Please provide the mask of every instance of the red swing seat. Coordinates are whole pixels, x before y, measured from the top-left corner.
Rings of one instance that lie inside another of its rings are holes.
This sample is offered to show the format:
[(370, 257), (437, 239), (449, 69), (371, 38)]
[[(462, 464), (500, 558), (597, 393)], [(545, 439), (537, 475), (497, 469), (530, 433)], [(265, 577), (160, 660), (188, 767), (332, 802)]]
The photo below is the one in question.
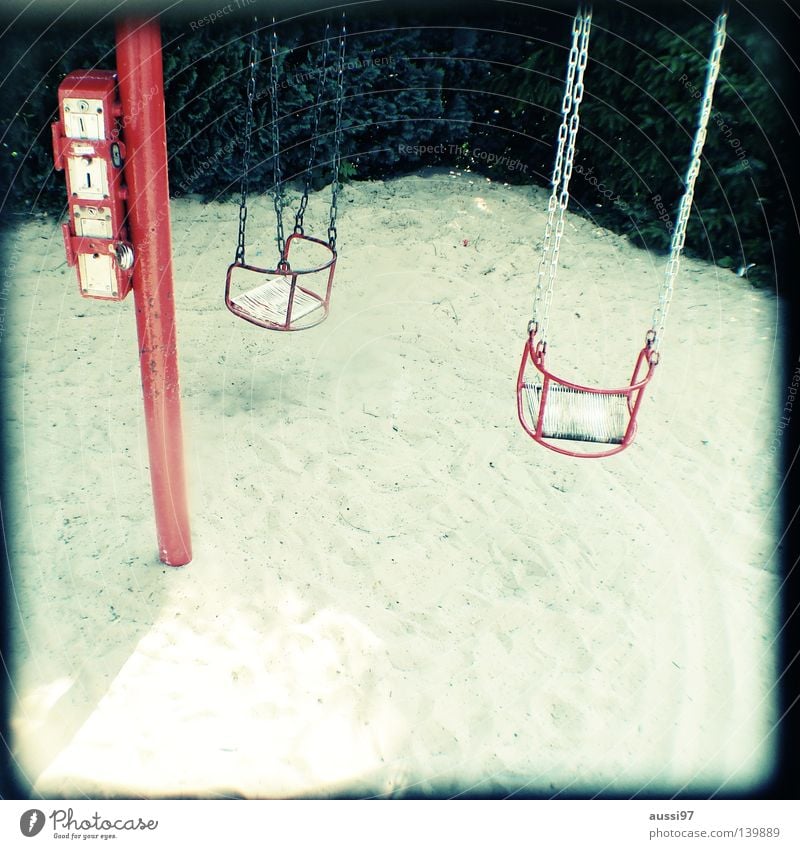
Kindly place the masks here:
[[(236, 261), (229, 266), (226, 277), (225, 302), (229, 310), (239, 317), (262, 328), (281, 331), (293, 331), (309, 329), (323, 322), (328, 314), (337, 257), (336, 251), (325, 241), (298, 233), (292, 233), (286, 241), (283, 258), (276, 269), (267, 269)], [(293, 269), (290, 262), (290, 249), (295, 240), (323, 247), (327, 253), (324, 261), (309, 268)]]
[[(245, 260), (246, 227), (256, 84), (256, 71), (258, 64), (258, 23), (254, 17), (250, 38), (246, 120), (244, 136), (238, 240), (234, 262), (228, 267), (225, 286), (225, 305), (234, 315), (262, 328), (280, 331), (304, 330), (317, 326), (327, 318), (337, 258), (336, 243), (337, 196), (339, 189), (344, 64), (346, 29), (343, 13), (337, 53), (336, 78), (337, 91), (333, 100), (334, 116), (331, 199), (327, 241), (304, 234), (303, 222), (312, 185), (312, 170), (315, 164), (320, 116), (325, 91), (330, 27), (326, 25), (320, 64), (321, 72), (312, 109), (312, 127), (302, 195), (296, 212), (294, 232), (284, 241), (283, 214), (284, 208), (283, 181), (280, 159), (277, 59), (278, 42), (274, 18), (270, 47), (270, 88), (273, 174), (273, 202), (276, 215), (276, 238), (279, 260), (276, 268), (266, 268), (249, 264)], [(301, 258), (290, 256), (294, 245)]]
[[(637, 426), (636, 421), (645, 388), (652, 376), (659, 358), (651, 347), (654, 336), (651, 330), (647, 335), (645, 346), (639, 352), (629, 384), (623, 388), (605, 389), (583, 386), (557, 377), (545, 368), (546, 345), (535, 341), (535, 329), (531, 329), (525, 344), (517, 378), (517, 409), (520, 422), (527, 433), (538, 443), (558, 453), (573, 457), (599, 458), (613, 455), (625, 449), (635, 438)], [(609, 444), (615, 447), (603, 450), (568, 448), (554, 444), (552, 440)], [(525, 379), (529, 365), (534, 366), (535, 374), (533, 380)]]

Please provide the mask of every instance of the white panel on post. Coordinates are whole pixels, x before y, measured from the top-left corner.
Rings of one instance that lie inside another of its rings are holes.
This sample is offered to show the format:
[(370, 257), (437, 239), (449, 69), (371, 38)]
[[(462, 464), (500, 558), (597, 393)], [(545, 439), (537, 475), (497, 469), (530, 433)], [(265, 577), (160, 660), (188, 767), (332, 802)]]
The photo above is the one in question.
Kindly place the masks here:
[(116, 277), (113, 265), (113, 256), (98, 253), (90, 254), (86, 253), (78, 256), (79, 267), (81, 284), (84, 294), (105, 297), (115, 297), (117, 293)]
[(108, 197), (109, 188), (108, 184), (107, 163), (102, 157), (89, 158), (81, 157), (70, 157), (67, 162), (69, 171), (70, 184), (74, 193), (81, 199), (102, 199)]
[(105, 139), (105, 130), (103, 116), (103, 104), (101, 100), (90, 99), (64, 98), (64, 119), (65, 135), (70, 138), (81, 139)]
[(84, 237), (112, 238), (113, 234), (111, 212), (107, 207), (79, 206), (74, 209), (74, 223), (76, 235)]

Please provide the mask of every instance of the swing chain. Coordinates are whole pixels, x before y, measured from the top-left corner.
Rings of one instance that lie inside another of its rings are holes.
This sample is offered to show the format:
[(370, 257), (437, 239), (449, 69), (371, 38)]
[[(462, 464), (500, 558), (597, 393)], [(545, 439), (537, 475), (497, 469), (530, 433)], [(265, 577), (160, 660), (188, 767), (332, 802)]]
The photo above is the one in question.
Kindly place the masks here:
[(544, 296), (544, 283), (547, 259), (552, 249), (552, 234), (555, 221), (555, 214), (558, 203), (558, 195), (563, 166), (564, 150), (567, 137), (569, 114), (571, 107), (574, 78), (577, 65), (577, 50), (579, 26), (577, 16), (573, 22), (573, 42), (569, 53), (566, 84), (561, 106), (562, 118), (557, 137), (557, 149), (551, 182), (551, 192), (548, 203), (548, 210), (541, 256), (537, 273), (537, 279), (531, 324), (538, 332), (540, 315), (543, 319), (542, 303)]
[(272, 152), (273, 164), (273, 203), (276, 215), (276, 239), (279, 255), (278, 269), (288, 268), (288, 263), (285, 256), (285, 241), (283, 223), (284, 200), (280, 159), (280, 142), (277, 99), (278, 91), (278, 72), (277, 65), (278, 43), (277, 33), (275, 27), (275, 17), (272, 21), (271, 46), (270, 79)]
[(706, 139), (708, 122), (710, 118), (714, 91), (720, 68), (721, 56), (726, 38), (726, 28), (727, 12), (722, 12), (716, 19), (713, 44), (708, 63), (703, 98), (689, 164), (686, 172), (684, 193), (681, 198), (675, 227), (672, 236), (669, 255), (658, 303), (653, 314), (650, 346), (652, 353), (657, 359), (660, 345), (663, 337), (668, 312), (674, 290), (674, 285), (679, 269), (681, 253), (684, 247), (687, 226), (692, 207), (696, 180), (699, 173), (703, 148)]
[(548, 212), (537, 276), (532, 318), (529, 324), (529, 332), (534, 329), (539, 335), (539, 343), (543, 348), (546, 344), (546, 326), (557, 273), (560, 245), (565, 227), (565, 215), (569, 202), (569, 183), (572, 175), (576, 140), (580, 121), (579, 110), (584, 94), (584, 74), (588, 61), (588, 46), (592, 16), (591, 7), (580, 6), (572, 23), (572, 43), (569, 51), (565, 89), (561, 107), (561, 122), (558, 133), (556, 155), (551, 183), (551, 192), (548, 204)]
[(341, 160), (340, 152), (342, 133), (343, 80), (345, 58), (346, 32), (345, 17), (343, 13), (338, 49), (338, 56), (336, 76), (335, 121), (332, 166), (333, 175), (331, 193), (330, 217), (328, 231), (328, 243), (332, 252), (336, 250), (337, 231), (336, 227), (338, 194), (341, 187), (339, 180)]
[(248, 194), (249, 190), (249, 173), (251, 154), (252, 135), (254, 119), (254, 102), (256, 94), (256, 68), (258, 59), (257, 42), (258, 21), (254, 15), (249, 48), (249, 77), (246, 90), (247, 102), (243, 148), (243, 166), (241, 182), (241, 194), (239, 212), (238, 241), (234, 262), (244, 264), (245, 260), (245, 248)]
[(326, 23), (324, 37), (321, 52), (319, 76), (313, 111), (312, 125), (309, 152), (304, 181), (304, 189), (295, 218), (294, 233), (302, 236), (304, 232), (303, 222), (308, 203), (312, 182), (312, 170), (316, 161), (321, 105), (327, 79), (327, 66), (329, 47), (329, 33), (330, 25)]

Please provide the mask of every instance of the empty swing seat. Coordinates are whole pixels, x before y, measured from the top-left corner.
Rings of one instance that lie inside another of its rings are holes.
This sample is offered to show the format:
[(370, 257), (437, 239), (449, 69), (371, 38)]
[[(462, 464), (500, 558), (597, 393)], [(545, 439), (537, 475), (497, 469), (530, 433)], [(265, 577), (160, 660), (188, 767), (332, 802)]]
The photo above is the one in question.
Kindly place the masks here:
[[(284, 259), (286, 264), (284, 268), (269, 269), (253, 266), (236, 261), (228, 269), (226, 280), (225, 303), (231, 312), (253, 324), (268, 329), (290, 331), (307, 329), (321, 323), (327, 316), (336, 263), (336, 253), (326, 242), (309, 236), (293, 234), (287, 239)], [(289, 266), (290, 247), (297, 243), (312, 250), (326, 249), (322, 261), (314, 263), (309, 268), (297, 269)]]
[[(636, 433), (636, 421), (644, 390), (652, 375), (658, 360), (650, 346), (650, 333), (638, 356), (629, 385), (613, 389), (600, 389), (583, 386), (558, 378), (545, 368), (545, 345), (535, 343), (532, 333), (526, 341), (517, 379), (517, 407), (519, 420), (526, 431), (534, 440), (557, 453), (575, 457), (604, 457), (620, 452), (632, 442)], [(604, 449), (585, 449), (555, 444), (552, 440), (576, 443), (597, 443), (611, 447)], [(526, 374), (529, 365), (533, 367), (533, 376), (529, 378)]]
[[(621, 444), (624, 439), (630, 418), (627, 394), (620, 392), (590, 392), (561, 384), (550, 382), (548, 389), (542, 422), (542, 436), (548, 438), (614, 444)], [(523, 388), (531, 421), (538, 422), (543, 388), (542, 384), (525, 382)]]
[[(251, 290), (230, 299), (235, 309), (267, 324), (282, 325), (286, 323), (292, 289), (292, 276), (281, 276), (270, 279)], [(291, 320), (295, 322), (308, 316), (316, 310), (323, 309), (324, 302), (296, 285), (291, 308)]]

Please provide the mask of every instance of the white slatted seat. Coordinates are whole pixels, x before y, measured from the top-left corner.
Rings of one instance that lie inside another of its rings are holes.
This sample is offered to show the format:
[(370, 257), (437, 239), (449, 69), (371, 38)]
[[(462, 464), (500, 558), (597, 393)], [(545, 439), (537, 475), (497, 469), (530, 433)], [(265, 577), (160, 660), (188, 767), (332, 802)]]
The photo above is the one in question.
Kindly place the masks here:
[[(232, 303), (241, 311), (260, 321), (278, 325), (286, 324), (291, 286), (291, 277), (277, 276), (268, 279), (260, 285), (231, 299)], [(293, 322), (303, 318), (323, 307), (323, 301), (303, 291), (299, 286), (295, 286), (294, 298), (292, 303), (291, 318)]]
[[(601, 393), (589, 392), (551, 382), (547, 393), (542, 424), (542, 436), (548, 438), (614, 444), (622, 444), (630, 419), (627, 396), (623, 393)], [(539, 418), (542, 384), (525, 382), (523, 387), (531, 422), (536, 426)]]

